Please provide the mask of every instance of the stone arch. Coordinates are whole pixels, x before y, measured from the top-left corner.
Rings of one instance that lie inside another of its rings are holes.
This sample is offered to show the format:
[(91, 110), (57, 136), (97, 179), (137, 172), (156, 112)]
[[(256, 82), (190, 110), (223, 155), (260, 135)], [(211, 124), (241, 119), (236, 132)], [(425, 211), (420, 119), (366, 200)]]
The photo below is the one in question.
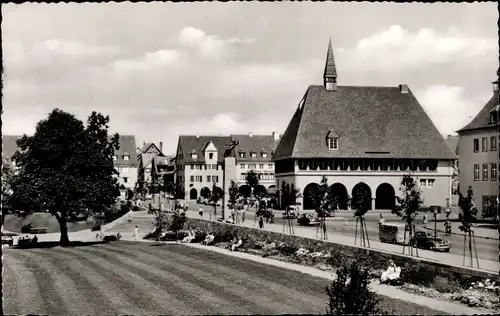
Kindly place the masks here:
[(367, 204), (368, 209), (372, 209), (372, 194), (371, 189), (367, 184), (363, 182), (360, 182), (354, 186), (352, 190), (352, 199), (353, 197), (352, 207), (353, 209), (357, 209), (360, 207), (357, 205), (356, 196), (358, 196), (361, 192), (365, 192), (370, 195), (369, 196), (367, 201), (364, 202), (368, 204), (368, 206)]
[(190, 195), (190, 200), (196, 200), (198, 196), (198, 193), (196, 188), (192, 188), (190, 191), (189, 197)]
[(378, 209), (393, 209), (395, 205), (395, 191), (394, 187), (390, 184), (386, 183), (382, 183), (377, 187), (376, 192), (375, 208)]
[(341, 183), (335, 183), (330, 186), (330, 194), (335, 198), (336, 196), (338, 203), (338, 209), (343, 210), (347, 210), (348, 208), (348, 192), (345, 186)]
[(313, 196), (314, 192), (318, 189), (319, 185), (316, 183), (310, 183), (304, 188), (303, 195), (303, 205), (302, 209), (305, 210), (314, 210), (316, 209), (315, 202)]
[(200, 191), (200, 196), (204, 198), (209, 198), (211, 193), (210, 189), (207, 187), (203, 187)]

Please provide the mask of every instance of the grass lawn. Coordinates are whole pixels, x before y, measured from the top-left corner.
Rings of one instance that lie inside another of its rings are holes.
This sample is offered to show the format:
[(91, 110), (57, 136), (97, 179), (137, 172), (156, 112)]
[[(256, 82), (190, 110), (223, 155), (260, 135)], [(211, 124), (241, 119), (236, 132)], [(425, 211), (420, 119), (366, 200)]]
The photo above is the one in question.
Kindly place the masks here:
[[(4, 249), (4, 313), (10, 314), (94, 315), (113, 314), (266, 314), (324, 314), (327, 299), (325, 291), (327, 280), (292, 271), (224, 255), (206, 250), (177, 245), (154, 246), (150, 244), (121, 241), (115, 243), (65, 248), (57, 247), (41, 249)], [(418, 314), (435, 315), (443, 313), (421, 306), (389, 298), (383, 297), (382, 307), (398, 314)]]

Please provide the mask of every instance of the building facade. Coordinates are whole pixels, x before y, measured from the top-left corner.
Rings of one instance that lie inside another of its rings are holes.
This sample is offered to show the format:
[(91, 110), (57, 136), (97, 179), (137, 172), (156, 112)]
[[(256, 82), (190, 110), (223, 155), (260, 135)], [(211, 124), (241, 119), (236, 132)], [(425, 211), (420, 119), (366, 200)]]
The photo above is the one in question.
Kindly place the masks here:
[[(368, 188), (372, 198), (372, 209), (392, 209), (396, 202), (395, 196), (400, 194), (399, 190), (403, 176), (409, 172), (413, 174), (421, 188), (424, 205), (433, 205), (444, 206), (451, 195), (451, 182), (454, 162), (457, 158), (407, 86), (404, 84), (394, 87), (337, 86), (337, 74), (331, 41), (328, 47), (322, 85), (313, 85), (308, 88), (279, 143), (273, 156), (278, 191), (285, 187), (287, 191), (294, 189), (299, 191), (303, 197), (297, 200), (305, 210), (314, 208), (309, 192), (319, 185), (323, 176), (327, 178), (333, 194), (337, 197), (340, 209), (350, 209), (348, 198), (362, 187)], [(278, 192), (283, 203), (283, 193)]]
[(481, 211), (479, 215), (488, 216), (489, 211), (494, 215), (494, 210), (497, 206), (498, 186), (498, 152), (499, 141), (498, 126), (499, 122), (498, 111), (498, 85), (496, 81), (493, 83), (494, 91), (493, 96), (473, 119), (473, 120), (458, 132), (459, 140), (460, 192), (465, 196), (470, 185), (473, 190), (476, 207)]
[(259, 184), (264, 186), (272, 194), (276, 189), (274, 163), (272, 160), (272, 156), (279, 142), (280, 136), (278, 132), (274, 132), (270, 135), (254, 135), (250, 133), (247, 135), (230, 135), (231, 139), (238, 142), (238, 145), (234, 148), (234, 153), (236, 160), (236, 175), (226, 175), (234, 181), (240, 186), (246, 185), (246, 177), (249, 171), (253, 170), (256, 174), (259, 180)]

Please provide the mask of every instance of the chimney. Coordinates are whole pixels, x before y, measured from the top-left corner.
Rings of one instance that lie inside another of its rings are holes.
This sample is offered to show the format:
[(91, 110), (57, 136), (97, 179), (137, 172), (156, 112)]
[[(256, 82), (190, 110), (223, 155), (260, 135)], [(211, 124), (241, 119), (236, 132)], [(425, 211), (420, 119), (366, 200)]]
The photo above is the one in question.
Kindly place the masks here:
[(409, 92), (409, 90), (407, 84), (400, 84), (399, 87), (401, 93), (405, 93), (405, 94)]
[(253, 136), (252, 132), (249, 132), (249, 137), (253, 137)]
[(163, 153), (163, 144), (164, 143), (160, 142), (159, 143), (160, 149), (159, 147), (161, 153), (162, 151)]
[(272, 132), (273, 139), (276, 141), (279, 140), (280, 134), (277, 132)]

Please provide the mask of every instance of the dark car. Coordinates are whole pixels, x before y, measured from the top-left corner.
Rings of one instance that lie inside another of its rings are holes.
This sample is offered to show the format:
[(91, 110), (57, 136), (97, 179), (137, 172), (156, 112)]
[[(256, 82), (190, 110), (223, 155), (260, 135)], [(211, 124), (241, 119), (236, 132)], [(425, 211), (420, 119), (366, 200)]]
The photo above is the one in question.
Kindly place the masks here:
[(449, 241), (439, 237), (434, 238), (433, 234), (422, 231), (417, 231), (410, 241), (410, 244), (418, 248), (420, 248), (432, 250), (449, 252), (451, 245)]

